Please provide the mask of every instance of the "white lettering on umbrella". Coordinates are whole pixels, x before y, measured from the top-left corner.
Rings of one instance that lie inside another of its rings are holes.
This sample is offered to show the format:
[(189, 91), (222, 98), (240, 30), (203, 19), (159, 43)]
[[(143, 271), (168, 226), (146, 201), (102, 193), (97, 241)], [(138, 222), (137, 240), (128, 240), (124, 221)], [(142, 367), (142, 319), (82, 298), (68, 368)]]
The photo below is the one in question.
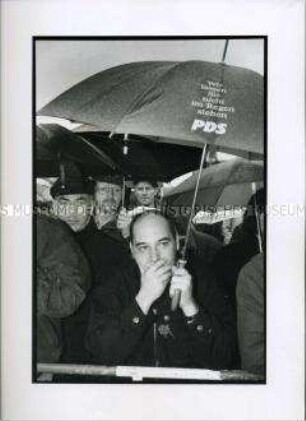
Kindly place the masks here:
[[(190, 105), (196, 109), (196, 114), (205, 120), (195, 118), (191, 127), (191, 131), (201, 131), (207, 133), (213, 133), (221, 135), (226, 133), (227, 123), (215, 121), (215, 119), (226, 121), (228, 118), (228, 114), (232, 114), (235, 113), (235, 108), (231, 104), (227, 104), (226, 97), (228, 92), (222, 83), (208, 80), (204, 83), (200, 83), (200, 92), (201, 98), (192, 100)], [(210, 121), (213, 117), (214, 122)]]
[(214, 122), (210, 121), (206, 121), (198, 119), (194, 119), (194, 120), (191, 127), (191, 131), (202, 131), (206, 133), (213, 133), (221, 135), (225, 133), (226, 133), (227, 124), (225, 123), (220, 123), (218, 124)]

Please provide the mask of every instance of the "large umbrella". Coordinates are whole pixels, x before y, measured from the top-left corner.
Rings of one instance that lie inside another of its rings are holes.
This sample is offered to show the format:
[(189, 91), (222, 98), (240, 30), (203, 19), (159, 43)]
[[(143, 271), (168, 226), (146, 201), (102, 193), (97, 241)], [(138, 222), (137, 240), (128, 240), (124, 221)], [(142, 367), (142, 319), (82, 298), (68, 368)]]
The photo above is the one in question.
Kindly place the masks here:
[(63, 93), (39, 111), (39, 115), (62, 117), (70, 120), (98, 126), (104, 131), (152, 136), (165, 142), (198, 146), (208, 143), (214, 144), (217, 148), (264, 154), (264, 86), (262, 76), (253, 71), (220, 63), (214, 63), (199, 61), (188, 61), (186, 62), (139, 62), (122, 65), (106, 70), (84, 80)]
[[(222, 162), (203, 169), (200, 178), (198, 192), (196, 200), (196, 207), (206, 209), (211, 212), (218, 208), (227, 208), (241, 206), (246, 206), (253, 192), (252, 183), (256, 182), (261, 185), (264, 178), (264, 167), (262, 162), (253, 161), (253, 162), (239, 158), (234, 159)], [(194, 171), (191, 176), (175, 187), (164, 189), (163, 196), (169, 205), (180, 207), (192, 202), (193, 197), (198, 177), (198, 171)]]
[(86, 175), (103, 174), (109, 174), (120, 170), (117, 164), (101, 150), (84, 138), (57, 124), (44, 124), (36, 127), (35, 150), (35, 176), (46, 177), (58, 176), (60, 171), (60, 163), (64, 161), (73, 161)]
[[(175, 62), (136, 62), (115, 67), (99, 73), (81, 82), (62, 94), (41, 110), (38, 114), (65, 118), (70, 120), (101, 127), (101, 130), (117, 133), (153, 136), (166, 142), (178, 144), (203, 146), (199, 177), (204, 163), (208, 144), (212, 144), (217, 148), (227, 151), (228, 149), (263, 155), (264, 151), (264, 86), (262, 76), (250, 70), (226, 65), (225, 60), (228, 42), (226, 42), (222, 63), (214, 63), (199, 61)], [(190, 217), (183, 254), (184, 258), (191, 225)], [(193, 210), (197, 193), (197, 182), (192, 205)]]
[[(191, 226), (190, 222), (195, 208), (201, 209), (212, 216), (211, 220), (216, 223), (216, 218), (213, 212), (218, 210), (222, 214), (221, 218), (227, 216), (227, 210), (232, 216), (237, 215), (237, 205), (241, 209), (247, 205), (252, 195), (256, 192), (256, 187), (263, 187), (264, 171), (264, 167), (262, 162), (252, 162), (237, 158), (232, 160), (213, 165), (203, 170), (199, 176), (197, 171), (189, 178), (174, 188), (163, 193), (168, 207), (172, 207), (171, 212), (174, 211), (180, 215), (182, 210), (186, 211), (186, 203), (190, 203), (193, 199), (193, 204), (187, 233), (188, 237)], [(257, 224), (259, 240), (259, 247), (262, 252), (262, 245), (260, 228), (259, 215), (255, 205), (255, 215)], [(196, 188), (197, 196), (193, 195)], [(186, 241), (184, 249), (188, 246)]]
[(160, 181), (169, 181), (176, 177), (198, 168), (201, 156), (201, 148), (178, 145), (161, 143), (157, 143), (150, 139), (135, 135), (126, 137), (121, 135), (113, 135), (103, 132), (80, 132), (80, 136), (98, 149), (102, 151), (116, 163), (128, 180), (130, 177), (132, 179), (141, 177), (156, 179)]
[[(63, 160), (75, 162), (85, 174), (93, 176), (108, 173), (120, 172), (128, 179), (141, 177), (154, 178), (160, 181), (168, 181), (180, 175), (193, 170), (199, 166), (201, 152), (200, 148), (168, 144), (158, 144), (150, 139), (132, 135), (127, 138), (121, 135), (112, 135), (102, 132), (73, 132), (57, 124), (40, 124), (36, 129), (35, 167), (36, 175), (43, 177), (57, 176), (59, 171), (59, 161)], [(169, 155), (172, 159), (169, 164)]]

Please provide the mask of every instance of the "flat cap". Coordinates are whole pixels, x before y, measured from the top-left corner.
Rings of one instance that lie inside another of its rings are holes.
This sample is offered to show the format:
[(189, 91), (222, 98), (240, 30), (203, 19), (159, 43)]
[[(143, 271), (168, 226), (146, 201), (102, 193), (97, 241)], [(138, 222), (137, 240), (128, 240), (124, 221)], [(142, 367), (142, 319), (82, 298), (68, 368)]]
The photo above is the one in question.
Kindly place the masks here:
[(53, 185), (50, 190), (50, 195), (51, 193), (52, 198), (57, 198), (56, 197), (61, 195), (78, 194), (84, 194), (93, 195), (94, 191), (94, 183), (91, 179), (73, 178), (66, 178), (63, 183), (59, 177)]
[(123, 186), (123, 176), (119, 175), (103, 175), (99, 176), (95, 176), (95, 181), (99, 182), (103, 182), (117, 185), (122, 186)]

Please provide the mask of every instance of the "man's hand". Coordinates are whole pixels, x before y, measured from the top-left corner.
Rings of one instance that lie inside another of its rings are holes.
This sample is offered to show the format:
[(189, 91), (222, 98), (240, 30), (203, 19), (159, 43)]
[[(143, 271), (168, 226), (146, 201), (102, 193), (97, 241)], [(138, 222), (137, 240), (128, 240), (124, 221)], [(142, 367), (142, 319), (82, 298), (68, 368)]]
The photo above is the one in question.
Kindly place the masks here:
[(128, 238), (130, 234), (130, 225), (132, 218), (132, 217), (129, 213), (125, 208), (122, 208), (119, 213), (118, 215), (117, 222), (117, 228), (121, 231), (122, 235), (124, 238)]
[(186, 317), (191, 317), (195, 315), (199, 310), (198, 306), (195, 301), (192, 295), (192, 278), (188, 271), (184, 268), (177, 268), (175, 265), (172, 270), (173, 270), (173, 274), (170, 287), (169, 292), (170, 297), (172, 298), (175, 290), (179, 290), (181, 292), (180, 303), (179, 305)]
[(158, 260), (146, 268), (141, 275), (141, 287), (136, 299), (137, 302), (144, 314), (147, 314), (151, 306), (163, 293), (167, 285), (171, 278), (172, 274), (172, 269), (170, 265), (161, 260)]

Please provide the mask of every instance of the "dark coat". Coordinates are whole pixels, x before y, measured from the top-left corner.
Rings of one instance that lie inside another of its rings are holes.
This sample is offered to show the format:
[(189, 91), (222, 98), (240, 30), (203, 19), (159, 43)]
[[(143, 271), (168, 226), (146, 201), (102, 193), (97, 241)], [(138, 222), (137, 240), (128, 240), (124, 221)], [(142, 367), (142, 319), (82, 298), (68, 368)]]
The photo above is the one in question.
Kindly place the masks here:
[(92, 218), (85, 229), (75, 234), (76, 238), (88, 260), (91, 269), (93, 281), (93, 286), (97, 285), (102, 279), (106, 278), (111, 274), (113, 270), (119, 266), (126, 265), (130, 260), (130, 252), (128, 242), (122, 237), (121, 232), (117, 229), (115, 220), (108, 223), (99, 230)]
[[(93, 286), (98, 285), (108, 279), (113, 271), (121, 266), (125, 266), (127, 262), (131, 260), (129, 248), (127, 241), (123, 238), (114, 221), (110, 222), (98, 230), (95, 223), (92, 219), (84, 230), (74, 234), (76, 239), (81, 247), (88, 260), (92, 274)], [(91, 305), (90, 296), (93, 290), (91, 289), (86, 298), (75, 313), (63, 321), (63, 330), (65, 338), (65, 346), (61, 360), (65, 362), (82, 363), (91, 362), (91, 357), (85, 348), (85, 336), (88, 326)]]
[(237, 316), (239, 345), (241, 357), (241, 364), (243, 369), (247, 371), (259, 374), (264, 374), (265, 370), (265, 284), (264, 261), (264, 256), (262, 253), (255, 256), (244, 266), (239, 275), (236, 292), (237, 296)]
[(216, 253), (212, 262), (212, 266), (217, 277), (218, 286), (227, 296), (231, 303), (233, 309), (236, 313), (236, 287), (239, 273), (243, 266), (255, 255), (259, 252), (258, 240), (255, 233), (247, 229), (243, 226), (237, 226), (234, 232), (230, 243), (222, 248)]
[(37, 312), (37, 360), (40, 362), (53, 362), (58, 360), (62, 349), (61, 319), (74, 313), (84, 299), (90, 284), (90, 274), (87, 262), (83, 254), (81, 249), (75, 240), (71, 231), (65, 224), (57, 220), (37, 214), (36, 272)]
[(230, 368), (237, 355), (237, 347), (236, 330), (230, 308), (217, 289), (213, 278), (205, 268), (197, 267), (197, 277), (193, 283), (194, 294), (200, 306), (200, 311), (191, 321), (185, 317), (179, 308), (174, 312), (170, 312), (170, 299), (167, 291), (154, 303), (147, 316), (143, 314), (135, 299), (140, 287), (140, 274), (138, 268), (134, 262), (112, 276), (108, 282), (96, 289), (92, 296), (93, 306), (87, 339), (88, 349), (94, 354), (96, 363), (111, 365), (134, 365), (212, 368)]

